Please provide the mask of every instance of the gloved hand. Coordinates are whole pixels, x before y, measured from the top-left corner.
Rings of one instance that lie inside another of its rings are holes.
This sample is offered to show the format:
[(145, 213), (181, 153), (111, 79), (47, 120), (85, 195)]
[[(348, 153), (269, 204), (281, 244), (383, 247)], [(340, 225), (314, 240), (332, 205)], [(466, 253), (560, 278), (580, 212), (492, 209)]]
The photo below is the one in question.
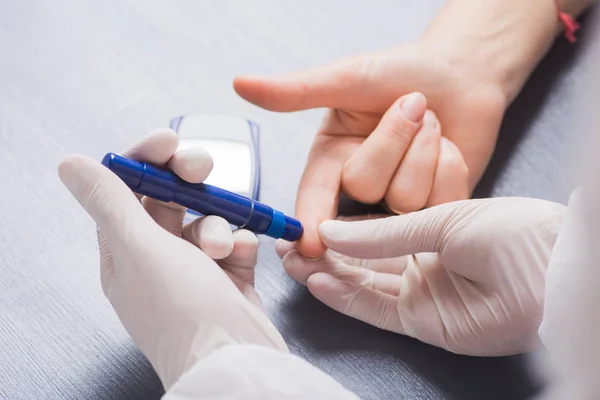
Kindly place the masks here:
[(289, 275), (299, 282), (306, 284), (313, 295), (331, 308), (380, 328), (404, 334), (456, 353), (481, 356), (502, 356), (529, 351), (538, 344), (537, 330), (542, 316), (546, 267), (565, 213), (565, 206), (542, 200), (521, 198), (497, 198), (453, 202), (400, 216), (352, 222), (324, 221), (318, 229), (328, 249), (320, 260), (307, 260), (287, 242), (277, 242), (277, 250)]
[[(182, 226), (185, 210), (180, 206), (162, 203), (149, 198), (139, 198), (115, 175), (97, 161), (81, 156), (73, 156), (64, 160), (59, 167), (60, 178), (79, 202), (97, 223), (101, 262), (101, 277), (103, 290), (129, 334), (154, 367), (166, 390), (199, 359), (207, 356), (214, 350), (230, 344), (255, 344), (287, 352), (287, 348), (281, 336), (261, 309), (260, 302), (253, 286), (258, 242), (253, 234), (244, 230), (232, 232), (226, 221), (218, 217), (207, 217)], [(164, 130), (152, 134), (127, 152), (126, 156), (160, 166), (165, 165), (187, 182), (202, 182), (212, 169), (212, 160), (207, 152), (197, 149), (176, 151), (178, 139), (174, 131)]]

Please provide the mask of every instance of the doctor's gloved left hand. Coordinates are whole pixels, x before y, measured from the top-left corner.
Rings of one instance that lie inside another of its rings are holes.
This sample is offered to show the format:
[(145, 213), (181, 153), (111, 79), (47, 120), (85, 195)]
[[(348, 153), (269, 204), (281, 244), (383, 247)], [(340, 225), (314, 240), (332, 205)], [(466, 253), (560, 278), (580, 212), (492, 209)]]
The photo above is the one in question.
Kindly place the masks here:
[[(59, 168), (60, 178), (97, 224), (101, 261), (101, 277), (103, 290), (129, 334), (154, 367), (166, 390), (198, 361), (218, 349), (231, 344), (257, 345), (287, 353), (287, 347), (280, 334), (262, 310), (253, 286), (258, 240), (252, 233), (242, 230), (232, 233), (226, 221), (218, 217), (206, 217), (184, 226), (185, 208), (147, 198), (139, 198), (115, 175), (98, 161), (81, 156), (73, 156), (63, 161)], [(178, 137), (172, 130), (156, 131), (124, 154), (134, 159), (168, 167), (186, 181), (201, 182), (207, 177), (212, 167), (212, 160), (206, 151), (192, 149), (177, 151)]]

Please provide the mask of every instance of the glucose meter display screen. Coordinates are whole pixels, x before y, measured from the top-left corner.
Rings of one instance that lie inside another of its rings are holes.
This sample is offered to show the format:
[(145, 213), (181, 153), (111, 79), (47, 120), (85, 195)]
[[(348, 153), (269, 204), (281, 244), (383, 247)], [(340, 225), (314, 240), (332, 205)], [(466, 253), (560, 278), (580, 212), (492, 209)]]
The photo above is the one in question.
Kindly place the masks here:
[(210, 153), (213, 159), (214, 165), (209, 177), (203, 182), (240, 194), (249, 195), (252, 178), (251, 174), (252, 170), (251, 150), (248, 143), (229, 141), (222, 141), (210, 139), (185, 139), (181, 140), (179, 148), (194, 147), (202, 147)]
[[(179, 141), (179, 149), (198, 147), (204, 148), (211, 154), (214, 164), (213, 169), (205, 183), (213, 185), (246, 196), (250, 196), (252, 189), (254, 168), (250, 143), (251, 137), (247, 121), (238, 118), (223, 116), (200, 115), (196, 116), (186, 116), (182, 121), (178, 129)], [(226, 136), (226, 140), (219, 138)]]

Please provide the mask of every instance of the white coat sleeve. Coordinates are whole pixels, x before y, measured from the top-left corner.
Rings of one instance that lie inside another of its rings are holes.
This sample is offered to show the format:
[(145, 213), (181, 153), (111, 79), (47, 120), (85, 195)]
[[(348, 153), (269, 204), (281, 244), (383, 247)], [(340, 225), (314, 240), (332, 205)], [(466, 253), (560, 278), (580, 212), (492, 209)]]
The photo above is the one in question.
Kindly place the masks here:
[(593, 219), (597, 205), (589, 209), (589, 198), (584, 197), (584, 191), (580, 188), (572, 194), (564, 224), (555, 244), (546, 275), (546, 292), (543, 318), (539, 333), (548, 355), (550, 367), (547, 371), (551, 388), (544, 399), (576, 399), (584, 400), (600, 399), (600, 381), (597, 376), (600, 366), (600, 265), (593, 253), (596, 249), (590, 246), (598, 227)]
[(285, 399), (294, 400), (306, 399), (349, 400), (358, 400), (357, 396), (347, 390), (339, 383), (324, 372), (297, 356), (261, 346), (249, 345), (230, 345), (217, 350), (207, 357), (200, 360), (185, 373), (178, 380), (163, 397), (163, 400), (232, 399), (257, 400)]

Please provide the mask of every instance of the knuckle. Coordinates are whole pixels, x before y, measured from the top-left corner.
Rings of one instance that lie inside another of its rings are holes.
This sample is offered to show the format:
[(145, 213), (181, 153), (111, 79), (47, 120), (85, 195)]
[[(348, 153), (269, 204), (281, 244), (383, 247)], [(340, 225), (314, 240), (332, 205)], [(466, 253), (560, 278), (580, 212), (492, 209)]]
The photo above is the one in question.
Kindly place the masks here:
[(352, 83), (354, 86), (362, 89), (366, 87), (374, 71), (378, 68), (377, 63), (377, 57), (373, 57), (364, 55), (360, 55), (350, 59), (348, 64), (349, 68), (345, 69), (345, 73), (341, 75), (342, 81), (348, 83)]

